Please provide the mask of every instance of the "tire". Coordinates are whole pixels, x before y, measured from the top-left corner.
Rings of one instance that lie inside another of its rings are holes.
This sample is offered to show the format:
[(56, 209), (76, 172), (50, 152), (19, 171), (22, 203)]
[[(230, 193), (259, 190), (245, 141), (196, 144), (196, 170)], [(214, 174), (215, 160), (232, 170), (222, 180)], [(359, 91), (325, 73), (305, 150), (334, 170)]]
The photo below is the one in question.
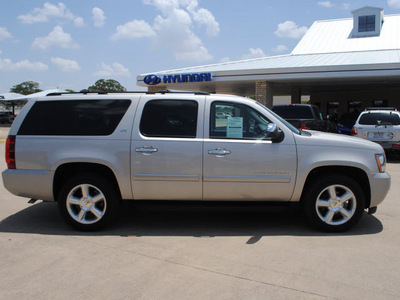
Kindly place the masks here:
[(359, 184), (351, 178), (339, 174), (333, 175), (323, 177), (313, 184), (306, 192), (304, 198), (305, 202), (303, 206), (307, 220), (315, 227), (323, 231), (330, 232), (341, 232), (349, 229), (358, 223), (363, 213), (365, 206), (365, 196)]
[(106, 178), (95, 173), (85, 173), (73, 177), (66, 182), (62, 188), (57, 199), (60, 213), (66, 222), (75, 229), (83, 231), (95, 231), (103, 228), (116, 217), (121, 199), (114, 185)]

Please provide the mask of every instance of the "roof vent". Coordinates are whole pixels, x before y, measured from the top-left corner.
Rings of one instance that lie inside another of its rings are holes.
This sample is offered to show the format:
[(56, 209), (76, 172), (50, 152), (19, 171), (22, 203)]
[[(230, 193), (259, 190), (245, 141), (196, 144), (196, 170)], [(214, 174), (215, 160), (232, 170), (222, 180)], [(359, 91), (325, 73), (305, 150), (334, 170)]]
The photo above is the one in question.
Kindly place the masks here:
[(382, 8), (366, 6), (362, 8), (352, 11), (353, 17), (353, 26), (352, 37), (355, 38), (366, 37), (379, 36), (382, 28), (383, 22), (383, 10)]

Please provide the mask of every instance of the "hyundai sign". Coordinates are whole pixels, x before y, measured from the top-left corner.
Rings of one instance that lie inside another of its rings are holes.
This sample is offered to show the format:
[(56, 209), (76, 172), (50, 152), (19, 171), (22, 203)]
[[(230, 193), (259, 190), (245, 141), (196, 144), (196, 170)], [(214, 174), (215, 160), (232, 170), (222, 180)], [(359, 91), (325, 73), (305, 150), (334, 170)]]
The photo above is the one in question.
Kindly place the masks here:
[(207, 82), (212, 80), (212, 76), (211, 73), (195, 73), (193, 74), (188, 74), (166, 75), (160, 76), (153, 74), (151, 74), (144, 77), (144, 83), (148, 85), (156, 85), (161, 83), (165, 84), (172, 83), (179, 83), (200, 82)]

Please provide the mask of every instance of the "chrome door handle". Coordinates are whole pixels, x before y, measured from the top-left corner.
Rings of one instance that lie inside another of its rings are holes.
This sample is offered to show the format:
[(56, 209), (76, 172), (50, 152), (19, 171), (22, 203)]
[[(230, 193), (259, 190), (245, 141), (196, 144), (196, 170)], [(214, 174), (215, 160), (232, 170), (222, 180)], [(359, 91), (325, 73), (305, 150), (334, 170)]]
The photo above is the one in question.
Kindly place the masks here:
[(217, 155), (227, 155), (231, 154), (231, 151), (229, 150), (227, 150), (223, 148), (218, 148), (216, 149), (208, 150), (208, 154)]
[(144, 147), (140, 147), (135, 149), (136, 152), (145, 153), (151, 153), (158, 152), (158, 149), (156, 148), (145, 146)]

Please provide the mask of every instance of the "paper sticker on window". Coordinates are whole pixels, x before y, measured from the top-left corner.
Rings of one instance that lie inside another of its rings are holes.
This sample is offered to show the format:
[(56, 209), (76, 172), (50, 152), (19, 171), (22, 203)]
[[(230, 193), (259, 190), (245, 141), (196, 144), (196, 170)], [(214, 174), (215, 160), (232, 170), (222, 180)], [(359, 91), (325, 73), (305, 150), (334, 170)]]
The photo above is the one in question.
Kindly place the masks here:
[(241, 117), (228, 117), (227, 120), (227, 137), (230, 138), (242, 138), (243, 136), (243, 118)]

